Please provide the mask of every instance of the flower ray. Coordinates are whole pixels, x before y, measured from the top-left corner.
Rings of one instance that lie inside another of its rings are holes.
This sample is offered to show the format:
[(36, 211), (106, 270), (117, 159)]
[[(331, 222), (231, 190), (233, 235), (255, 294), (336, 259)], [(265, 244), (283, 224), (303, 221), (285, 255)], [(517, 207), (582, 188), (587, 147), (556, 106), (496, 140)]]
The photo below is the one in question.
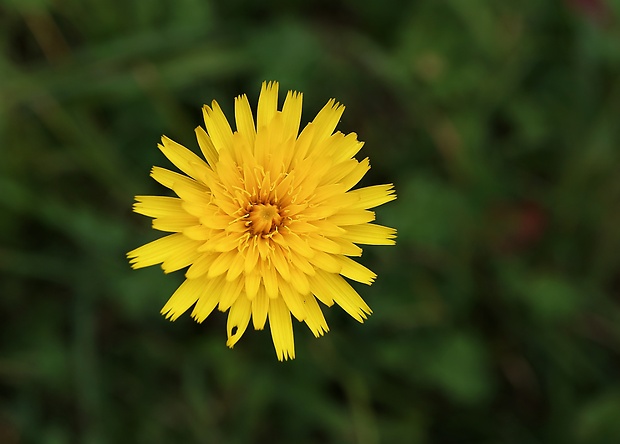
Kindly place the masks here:
[(204, 287), (202, 280), (185, 280), (177, 289), (166, 304), (161, 311), (167, 318), (173, 321), (186, 311), (199, 300), (201, 292)]
[(163, 135), (162, 140), (162, 144), (157, 145), (159, 148), (168, 159), (179, 169), (193, 178), (196, 179), (200, 176), (201, 169), (209, 167), (205, 162), (192, 152), (186, 148)]
[(213, 311), (217, 306), (220, 300), (220, 295), (221, 295), (226, 283), (222, 275), (213, 279), (201, 280), (204, 289), (202, 294), (195, 306), (191, 314), (195, 321), (199, 323), (203, 322)]
[(211, 107), (205, 105), (203, 108), (203, 115), (207, 132), (215, 148), (219, 153), (223, 150), (232, 146), (232, 138), (233, 132), (224, 114), (219, 105), (216, 101), (212, 101)]
[(270, 299), (268, 313), (269, 320), (272, 338), (278, 359), (281, 361), (289, 359), (294, 359), (295, 355), (294, 344), (294, 340), (290, 313), (282, 297), (275, 299)]
[(251, 108), (247, 96), (244, 94), (235, 98), (235, 117), (237, 130), (244, 138), (249, 146), (253, 146), (256, 135), (256, 130)]
[(162, 217), (180, 215), (184, 215), (185, 213), (182, 206), (183, 201), (178, 198), (163, 196), (135, 196), (136, 203), (133, 206), (133, 211), (139, 214), (155, 218)]
[(203, 128), (199, 126), (195, 130), (195, 132), (200, 149), (207, 162), (212, 169), (216, 165), (219, 158), (219, 155), (211, 139)]
[(257, 293), (255, 297), (251, 299), (252, 307), (252, 315), (253, 325), (256, 330), (262, 330), (266, 322), (267, 318), (270, 301), (269, 297), (265, 294), (264, 288), (260, 288)]
[(228, 337), (226, 345), (231, 348), (237, 343), (247, 328), (252, 312), (251, 308), (252, 304), (251, 301), (246, 298), (240, 297), (236, 301), (231, 307), (227, 322), (227, 335)]

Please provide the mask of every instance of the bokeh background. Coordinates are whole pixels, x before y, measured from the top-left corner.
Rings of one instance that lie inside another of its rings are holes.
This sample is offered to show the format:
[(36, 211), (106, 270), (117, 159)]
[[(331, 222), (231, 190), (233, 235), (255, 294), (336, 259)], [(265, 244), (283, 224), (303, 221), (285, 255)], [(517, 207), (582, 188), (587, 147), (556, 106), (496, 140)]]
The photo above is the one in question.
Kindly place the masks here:
[[(620, 3), (616, 0), (486, 2), (482, 0), (373, 1), (133, 0), (1, 0), (0, 11), (0, 443), (66, 443), (619, 443), (620, 433)], [(399, 199), (378, 209), (378, 222), (400, 230), (396, 247), (367, 247), (361, 261), (380, 275), (372, 287), (355, 286), (375, 311), (363, 326), (335, 307), (324, 312), (332, 331), (317, 341), (305, 326), (295, 322), (297, 360), (277, 362), (269, 333), (249, 330), (232, 351), (225, 347), (225, 315), (217, 311), (199, 326), (187, 314), (172, 324), (159, 315), (160, 309), (182, 279), (182, 272), (166, 275), (157, 267), (132, 271), (124, 253), (157, 237), (147, 218), (131, 213), (133, 195), (165, 192), (147, 176), (152, 165), (172, 167), (155, 146), (163, 133), (195, 150), (194, 127), (202, 123), (200, 107), (216, 98), (231, 119), (234, 96), (246, 92), (255, 105), (262, 80), (279, 80), (282, 88), (304, 91), (304, 125), (333, 96), (348, 106), (338, 130), (358, 133), (373, 166), (362, 184), (395, 183)]]

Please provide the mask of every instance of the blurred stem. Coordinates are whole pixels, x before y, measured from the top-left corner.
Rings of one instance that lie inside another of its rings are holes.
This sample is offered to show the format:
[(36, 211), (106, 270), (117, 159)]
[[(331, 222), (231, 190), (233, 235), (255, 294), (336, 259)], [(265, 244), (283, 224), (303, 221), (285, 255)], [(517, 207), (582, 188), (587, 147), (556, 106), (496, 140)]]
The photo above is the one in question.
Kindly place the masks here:
[(347, 378), (342, 381), (344, 388), (349, 400), (354, 427), (357, 437), (358, 444), (378, 444), (380, 441), (379, 431), (377, 425), (375, 415), (372, 409), (370, 396), (368, 388), (364, 380), (359, 372), (350, 372)]
[(57, 25), (52, 16), (43, 9), (35, 13), (24, 13), (24, 21), (33, 34), (50, 65), (55, 65), (61, 60), (67, 57), (70, 53), (70, 49), (60, 29)]
[(170, 92), (162, 78), (159, 69), (157, 65), (145, 59), (135, 65), (132, 70), (136, 83), (144, 92), (158, 112), (171, 128), (183, 128), (195, 126), (195, 119), (190, 118)]
[(355, 363), (342, 359), (331, 341), (322, 341), (321, 353), (316, 359), (330, 364), (323, 369), (333, 378), (339, 381), (347, 397), (352, 419), (353, 426), (353, 430), (356, 436), (356, 442), (360, 444), (376, 444), (380, 442), (380, 435), (375, 413), (372, 406), (372, 395), (367, 384)]
[(83, 115), (79, 117), (70, 115), (51, 95), (43, 94), (40, 100), (33, 105), (34, 110), (43, 122), (60, 140), (65, 142), (64, 145), (92, 177), (98, 178), (114, 197), (121, 203), (125, 203), (129, 194), (134, 190), (139, 189), (138, 183), (128, 174), (124, 174), (121, 170), (123, 163), (116, 155), (117, 150), (111, 148), (111, 144), (103, 133), (95, 128), (92, 122)]
[(357, 56), (361, 64), (378, 79), (379, 83), (390, 90), (392, 95), (408, 117), (412, 121), (416, 118), (420, 120), (420, 126), (428, 131), (435, 144), (436, 148), (444, 162), (449, 173), (459, 182), (466, 180), (467, 172), (462, 161), (463, 156), (462, 149), (462, 138), (452, 120), (446, 116), (426, 115), (418, 115), (416, 104), (408, 98), (417, 96), (415, 80), (407, 68), (396, 59), (393, 55), (389, 54), (374, 42), (360, 34), (352, 31), (346, 34), (347, 46), (353, 48), (350, 53)]
[(82, 433), (81, 442), (96, 444), (105, 443), (102, 434), (101, 395), (100, 390), (101, 384), (97, 372), (97, 365), (95, 339), (95, 318), (93, 312), (93, 296), (97, 291), (90, 280), (91, 276), (81, 276), (75, 293), (73, 317), (74, 335), (74, 362), (75, 388), (78, 407), (78, 417)]
[(26, 252), (4, 248), (0, 248), (0, 270), (4, 273), (11, 274), (28, 279), (41, 279), (50, 282), (69, 284), (72, 278), (66, 274), (66, 270), (73, 266), (69, 261), (62, 258), (43, 253), (38, 253)]

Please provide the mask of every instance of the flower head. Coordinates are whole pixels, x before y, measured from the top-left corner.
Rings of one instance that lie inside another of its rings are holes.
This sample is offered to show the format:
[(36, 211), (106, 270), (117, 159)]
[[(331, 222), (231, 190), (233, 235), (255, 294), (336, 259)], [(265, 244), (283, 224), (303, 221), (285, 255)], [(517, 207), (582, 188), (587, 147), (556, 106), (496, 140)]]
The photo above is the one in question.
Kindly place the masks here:
[(165, 136), (158, 148), (184, 175), (154, 166), (150, 176), (175, 193), (179, 197), (137, 196), (133, 211), (153, 218), (153, 228), (172, 233), (127, 253), (134, 269), (161, 263), (166, 274), (187, 267), (186, 278), (161, 310), (172, 321), (193, 306), (192, 317), (200, 323), (217, 307), (221, 312), (229, 311), (227, 322), (227, 345), (232, 348), (244, 333), (251, 319), (255, 329), (262, 330), (268, 318), (278, 360), (295, 357), (291, 315), (306, 323), (316, 337), (322, 336), (328, 327), (317, 300), (328, 306), (335, 302), (361, 323), (372, 310), (342, 276), (369, 285), (377, 275), (351, 258), (363, 254), (358, 244), (393, 245), (396, 230), (371, 223), (376, 217), (371, 209), (396, 198), (392, 185), (381, 185), (351, 190), (371, 167), (367, 158), (359, 162), (352, 157), (363, 147), (355, 133), (345, 135), (334, 131), (345, 107), (331, 100), (299, 134), (303, 94), (288, 91), (282, 110), (278, 110), (278, 82), (263, 83), (258, 103), (256, 126), (247, 97), (243, 95), (235, 99), (236, 132), (232, 130), (217, 102), (203, 108), (206, 131), (200, 126), (195, 130), (200, 149), (206, 161)]

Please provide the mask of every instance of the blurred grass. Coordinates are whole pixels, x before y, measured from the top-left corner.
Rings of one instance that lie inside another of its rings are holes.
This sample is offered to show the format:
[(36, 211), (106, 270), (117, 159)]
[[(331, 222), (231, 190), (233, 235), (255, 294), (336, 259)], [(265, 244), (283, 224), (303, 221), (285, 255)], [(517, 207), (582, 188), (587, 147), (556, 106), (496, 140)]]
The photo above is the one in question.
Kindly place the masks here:
[[(620, 339), (620, 128), (620, 4), (615, 0), (533, 1), (495, 3), (482, 1), (274, 2), (182, 0), (178, 2), (3, 0), (0, 4), (0, 305), (4, 313), (0, 362), (0, 443), (234, 442), (611, 443), (618, 442)], [(335, 308), (325, 312), (332, 331), (320, 341), (296, 324), (297, 360), (283, 364), (276, 362), (268, 332), (248, 332), (232, 352), (225, 347), (225, 316), (216, 313), (200, 326), (186, 316), (171, 325), (158, 312), (182, 278), (155, 270), (130, 271), (124, 252), (156, 237), (146, 220), (130, 213), (133, 195), (162, 192), (147, 176), (150, 165), (168, 165), (155, 146), (162, 133), (196, 149), (192, 128), (200, 123), (200, 106), (216, 98), (230, 117), (234, 96), (246, 92), (255, 102), (262, 79), (305, 92), (304, 123), (332, 96), (348, 105), (339, 130), (358, 133), (373, 166), (364, 184), (394, 182), (400, 199), (377, 211), (380, 222), (400, 229), (397, 248), (366, 249), (362, 261), (380, 275), (373, 287), (358, 287), (375, 312), (362, 327)]]

